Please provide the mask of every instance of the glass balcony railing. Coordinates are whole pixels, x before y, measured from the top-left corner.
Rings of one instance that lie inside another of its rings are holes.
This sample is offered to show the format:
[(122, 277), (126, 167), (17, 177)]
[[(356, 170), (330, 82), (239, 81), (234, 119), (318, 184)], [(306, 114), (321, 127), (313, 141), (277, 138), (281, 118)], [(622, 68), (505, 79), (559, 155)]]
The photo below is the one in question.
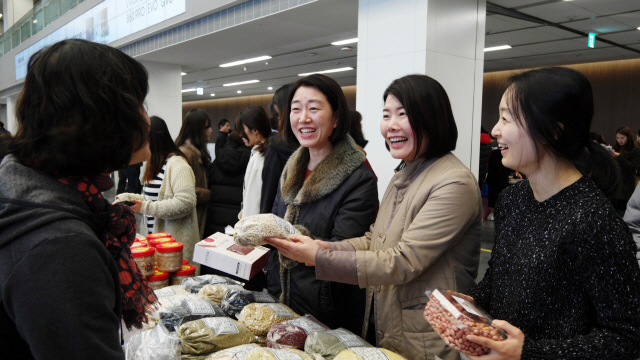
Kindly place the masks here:
[(34, 8), (27, 13), (10, 28), (0, 36), (0, 57), (4, 56), (21, 43), (25, 41), (49, 25), (58, 18), (85, 0), (43, 0), (34, 6)]

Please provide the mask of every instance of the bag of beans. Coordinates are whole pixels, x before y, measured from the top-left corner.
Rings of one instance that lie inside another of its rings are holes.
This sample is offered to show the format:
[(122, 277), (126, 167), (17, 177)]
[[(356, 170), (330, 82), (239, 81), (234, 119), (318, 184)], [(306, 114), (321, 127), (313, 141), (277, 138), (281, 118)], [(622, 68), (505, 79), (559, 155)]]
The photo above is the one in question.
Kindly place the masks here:
[(504, 341), (508, 337), (504, 331), (491, 325), (493, 318), (473, 302), (473, 299), (465, 295), (453, 292), (449, 290), (436, 289), (425, 291), (429, 298), (424, 312), (425, 318), (446, 343), (457, 351), (477, 356), (489, 353), (490, 349), (466, 340), (466, 335), (482, 336), (497, 341)]
[(182, 341), (182, 353), (199, 355), (204, 354), (208, 354), (212, 352), (226, 349), (240, 345), (251, 343), (254, 336), (244, 325), (234, 320), (227, 317), (210, 317), (184, 323), (180, 327), (178, 333), (179, 337)]
[(225, 315), (219, 306), (208, 300), (204, 299), (199, 299), (183, 298), (177, 305), (167, 308), (159, 314), (160, 322), (170, 331), (177, 331), (182, 323), (184, 323), (208, 317), (224, 317)]
[(333, 360), (371, 360), (375, 359), (386, 360), (408, 360), (403, 357), (391, 351), (386, 349), (367, 347), (360, 347), (343, 350)]
[(159, 307), (154, 309), (155, 308), (148, 308), (147, 313), (149, 320), (150, 325), (146, 328), (152, 328), (155, 326), (155, 322), (161, 320), (161, 313), (165, 313), (170, 311), (174, 307), (180, 305), (183, 300), (190, 299), (197, 299), (197, 296), (192, 294), (184, 293), (185, 294), (172, 295), (174, 296), (160, 297), (158, 299)]
[(294, 325), (299, 327), (303, 329), (306, 333), (308, 335), (315, 332), (323, 332), (331, 329), (322, 323), (318, 320), (312, 315), (306, 313), (306, 315), (299, 317), (295, 319), (285, 321), (284, 323)]
[(203, 286), (210, 284), (223, 284), (244, 286), (244, 284), (226, 277), (215, 275), (202, 275), (186, 279), (182, 282), (182, 286), (184, 286), (187, 291), (194, 294), (197, 294)]
[(267, 347), (276, 349), (287, 348), (293, 348), (303, 350), (307, 336), (312, 333), (320, 331), (321, 333), (330, 329), (320, 322), (311, 315), (307, 314), (298, 318), (290, 320), (277, 324), (272, 325), (266, 337), (266, 343)]
[(302, 351), (294, 349), (279, 349), (259, 348), (254, 350), (247, 354), (244, 360), (309, 360), (315, 360), (314, 358)]
[(271, 326), (271, 325), (299, 317), (295, 312), (285, 305), (277, 303), (253, 303), (244, 307), (238, 316), (238, 320), (246, 326), (254, 335), (261, 336), (265, 336), (268, 332)]
[(260, 348), (260, 346), (256, 344), (246, 344), (223, 350), (219, 351), (212, 354), (206, 357), (205, 360), (244, 360), (249, 353), (254, 350)]
[(221, 303), (221, 308), (229, 317), (236, 318), (245, 306), (252, 303), (276, 303), (277, 299), (268, 293), (245, 290), (232, 290), (226, 294)]
[(273, 237), (286, 239), (289, 235), (299, 233), (294, 226), (285, 220), (273, 214), (257, 214), (239, 220), (234, 227), (235, 231), (234, 240), (237, 244), (243, 247), (256, 247), (262, 245), (265, 237)]
[(245, 289), (242, 286), (233, 284), (211, 284), (209, 285), (205, 285), (199, 290), (198, 295), (202, 298), (209, 300), (217, 304), (217, 305), (221, 305), (222, 300), (229, 291), (240, 291)]
[(307, 336), (304, 349), (308, 353), (317, 353), (330, 360), (334, 359), (341, 351), (351, 348), (366, 347), (372, 347), (371, 345), (361, 338), (353, 333), (340, 327), (339, 329), (313, 333)]

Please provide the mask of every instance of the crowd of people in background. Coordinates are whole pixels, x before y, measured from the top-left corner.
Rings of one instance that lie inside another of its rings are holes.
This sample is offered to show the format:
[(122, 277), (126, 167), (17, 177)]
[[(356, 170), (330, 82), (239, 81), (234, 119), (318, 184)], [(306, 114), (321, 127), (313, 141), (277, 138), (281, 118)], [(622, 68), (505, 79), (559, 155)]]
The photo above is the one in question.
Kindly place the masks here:
[[(427, 289), (442, 288), (459, 292), (486, 310), (508, 337), (503, 342), (469, 334), (465, 339), (491, 349), (490, 354), (469, 359), (638, 359), (640, 352), (640, 190), (636, 187), (640, 156), (636, 138), (629, 127), (618, 128), (613, 146), (590, 130), (594, 111), (591, 85), (583, 74), (567, 68), (542, 68), (511, 76), (498, 108), (500, 116), (491, 131), (481, 131), (479, 179), (452, 153), (458, 142), (458, 129), (447, 92), (438, 81), (425, 75), (408, 75), (394, 80), (381, 95), (380, 133), (398, 166), (379, 203), (378, 182), (366, 155), (361, 113), (350, 110), (341, 87), (329, 76), (314, 73), (276, 91), (268, 108), (249, 106), (230, 120), (214, 120), (204, 108), (187, 111), (175, 141), (162, 118), (148, 115), (143, 105), (148, 91), (148, 73), (140, 63), (115, 48), (81, 40), (63, 40), (33, 55), (16, 108), (18, 127), (15, 135), (0, 131), (0, 337), (18, 354), (42, 359), (51, 354), (75, 354), (76, 358), (123, 358), (119, 326), (141, 328), (147, 320), (145, 309), (157, 305), (157, 299), (132, 259), (130, 247), (138, 230), (135, 213), (141, 214), (148, 232), (170, 232), (184, 244), (184, 257), (191, 260), (196, 242), (254, 214), (272, 213), (291, 223), (299, 233), (286, 239), (265, 238), (271, 250), (265, 270), (247, 282), (245, 289), (267, 291), (299, 314), (310, 314), (331, 328), (344, 328), (409, 359), (459, 359), (459, 353), (447, 345), (426, 320)], [(495, 244), (484, 279), (476, 284), (480, 254), (480, 229), (484, 217), (495, 221)], [(108, 174), (120, 170), (129, 183), (111, 204), (101, 194), (114, 185)], [(215, 161), (207, 149), (216, 123)], [(201, 266), (198, 274), (217, 273), (215, 269)], [(140, 184), (134, 174), (146, 162)]]

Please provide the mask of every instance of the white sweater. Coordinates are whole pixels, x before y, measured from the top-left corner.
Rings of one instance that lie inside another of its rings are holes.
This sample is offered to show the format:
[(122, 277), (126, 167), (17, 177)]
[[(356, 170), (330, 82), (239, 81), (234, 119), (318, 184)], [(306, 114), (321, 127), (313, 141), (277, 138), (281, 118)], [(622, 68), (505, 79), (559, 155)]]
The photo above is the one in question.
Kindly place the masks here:
[(251, 151), (251, 156), (245, 173), (243, 191), (243, 203), (241, 215), (243, 218), (260, 213), (260, 207), (262, 184), (262, 173), (265, 159), (263, 154), (259, 152), (256, 144)]

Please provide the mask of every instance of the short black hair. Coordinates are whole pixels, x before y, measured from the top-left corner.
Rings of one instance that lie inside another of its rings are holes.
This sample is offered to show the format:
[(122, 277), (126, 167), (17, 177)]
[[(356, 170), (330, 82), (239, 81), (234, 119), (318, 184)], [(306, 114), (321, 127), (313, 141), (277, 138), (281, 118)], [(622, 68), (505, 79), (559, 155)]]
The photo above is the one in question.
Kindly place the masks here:
[(149, 126), (144, 111), (144, 100), (148, 92), (148, 75), (146, 69), (137, 61), (113, 47), (83, 40), (74, 39), (61, 41), (35, 53), (30, 59), (23, 89), (18, 99), (16, 109), (18, 128), (15, 138), (8, 144), (7, 153), (12, 153), (23, 164), (45, 173), (66, 176), (93, 176), (127, 167), (133, 152), (147, 145)]
[[(384, 102), (390, 94), (396, 97), (403, 106), (406, 112), (416, 140), (415, 155), (427, 158), (442, 156), (455, 149), (458, 136), (457, 128), (447, 93), (439, 82), (429, 76), (416, 74), (402, 77), (393, 81), (385, 91), (383, 95)], [(427, 141), (427, 146), (424, 154), (419, 154), (423, 141)]]
[(268, 116), (263, 107), (259, 106), (250, 106), (239, 113), (236, 122), (236, 128), (241, 137), (246, 139), (247, 137), (243, 125), (247, 127), (250, 130), (257, 130), (265, 139), (264, 143), (263, 143), (257, 148), (261, 154), (264, 154), (268, 145), (269, 138), (272, 133)]
[(314, 88), (322, 93), (326, 98), (331, 107), (332, 113), (336, 116), (337, 126), (329, 137), (329, 141), (334, 144), (347, 137), (350, 126), (350, 114), (348, 104), (341, 88), (335, 80), (323, 74), (313, 74), (296, 81), (291, 87), (288, 97), (286, 110), (282, 124), (284, 141), (295, 146), (299, 143), (291, 127), (290, 121), (291, 103), (296, 92), (301, 87), (309, 87)]
[(225, 125), (226, 123), (230, 123), (229, 119), (223, 118), (218, 122), (218, 127), (219, 129)]

